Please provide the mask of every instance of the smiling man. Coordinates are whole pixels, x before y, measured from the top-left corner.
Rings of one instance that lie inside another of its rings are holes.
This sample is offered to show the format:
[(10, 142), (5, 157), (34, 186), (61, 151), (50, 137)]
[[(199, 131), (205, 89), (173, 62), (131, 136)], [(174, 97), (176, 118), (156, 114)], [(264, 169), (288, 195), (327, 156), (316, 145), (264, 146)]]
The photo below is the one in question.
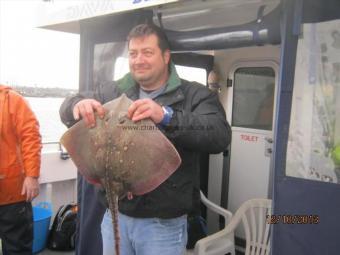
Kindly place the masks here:
[[(83, 93), (66, 99), (60, 110), (62, 121), (69, 126), (82, 118), (89, 127), (95, 126), (95, 113), (102, 117), (105, 115), (103, 104), (125, 93), (133, 102), (128, 111), (128, 117), (134, 121), (150, 118), (154, 122), (173, 144), (181, 156), (182, 162), (178, 170), (156, 189), (144, 195), (131, 198), (124, 198), (119, 201), (119, 215), (121, 254), (128, 255), (159, 255), (179, 255), (184, 253), (187, 240), (187, 214), (192, 210), (195, 203), (194, 198), (199, 198), (199, 156), (201, 152), (210, 153), (220, 153), (226, 149), (230, 141), (230, 127), (226, 121), (225, 113), (216, 94), (200, 84), (180, 79), (171, 60), (168, 40), (162, 30), (155, 25), (141, 24), (132, 29), (128, 37), (129, 59), (130, 73), (117, 82), (101, 87), (97, 92)], [(113, 236), (111, 216), (108, 209), (102, 222), (103, 254), (114, 254)]]

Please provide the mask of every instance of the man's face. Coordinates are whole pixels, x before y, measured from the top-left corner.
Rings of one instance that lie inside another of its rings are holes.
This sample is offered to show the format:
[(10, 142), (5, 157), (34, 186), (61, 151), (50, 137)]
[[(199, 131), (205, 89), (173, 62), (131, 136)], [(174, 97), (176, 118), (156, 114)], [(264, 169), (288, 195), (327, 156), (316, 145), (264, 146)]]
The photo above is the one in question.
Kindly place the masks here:
[(133, 77), (139, 84), (142, 88), (152, 90), (156, 89), (165, 84), (167, 80), (168, 76), (168, 65), (170, 57), (170, 53), (168, 50), (163, 53), (162, 52), (158, 45), (158, 40), (157, 36), (152, 34), (148, 36), (132, 38), (129, 43), (129, 63), (130, 71)]

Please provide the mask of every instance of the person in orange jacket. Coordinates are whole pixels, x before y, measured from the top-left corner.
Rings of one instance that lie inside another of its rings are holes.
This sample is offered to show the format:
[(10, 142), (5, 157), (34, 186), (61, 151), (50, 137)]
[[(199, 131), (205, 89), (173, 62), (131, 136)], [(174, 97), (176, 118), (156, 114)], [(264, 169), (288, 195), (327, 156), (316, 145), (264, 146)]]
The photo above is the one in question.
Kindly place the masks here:
[(33, 218), (31, 201), (39, 194), (39, 187), (38, 178), (40, 173), (41, 139), (39, 131), (39, 124), (34, 114), (25, 99), (9, 87), (0, 84), (0, 237), (2, 241), (2, 250), (4, 255), (18, 254), (23, 255), (32, 255), (33, 233)]

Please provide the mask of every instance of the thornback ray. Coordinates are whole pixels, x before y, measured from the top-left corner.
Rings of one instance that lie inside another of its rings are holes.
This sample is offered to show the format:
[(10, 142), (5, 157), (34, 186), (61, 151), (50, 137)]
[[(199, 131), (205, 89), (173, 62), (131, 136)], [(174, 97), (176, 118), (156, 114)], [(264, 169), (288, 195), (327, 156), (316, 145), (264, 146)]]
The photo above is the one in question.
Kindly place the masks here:
[(126, 194), (141, 195), (150, 192), (156, 188), (175, 172), (181, 163), (180, 155), (172, 144), (151, 120), (148, 119), (136, 122), (131, 121), (127, 116), (128, 107), (133, 103), (124, 93), (122, 96), (103, 105), (105, 109), (105, 115), (103, 119), (99, 118), (96, 114), (96, 126), (92, 128), (88, 128), (82, 120), (77, 123), (64, 133), (61, 139), (61, 143), (66, 149), (74, 163), (82, 175), (90, 182), (101, 185), (105, 188), (110, 210), (112, 215), (116, 245), (116, 254), (119, 255), (118, 207), (118, 198)]

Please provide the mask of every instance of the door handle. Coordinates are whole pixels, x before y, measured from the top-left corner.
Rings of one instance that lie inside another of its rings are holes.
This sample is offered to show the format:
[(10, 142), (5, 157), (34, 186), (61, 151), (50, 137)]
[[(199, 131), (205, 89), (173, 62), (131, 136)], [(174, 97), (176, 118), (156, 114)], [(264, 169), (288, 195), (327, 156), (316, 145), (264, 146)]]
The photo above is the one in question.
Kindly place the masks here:
[(273, 151), (272, 146), (273, 148), (273, 139), (270, 137), (265, 137), (265, 142), (266, 140), (265, 147), (265, 156), (270, 157), (271, 157)]
[(265, 139), (268, 143), (272, 144), (273, 143), (273, 139), (269, 137), (265, 137)]

